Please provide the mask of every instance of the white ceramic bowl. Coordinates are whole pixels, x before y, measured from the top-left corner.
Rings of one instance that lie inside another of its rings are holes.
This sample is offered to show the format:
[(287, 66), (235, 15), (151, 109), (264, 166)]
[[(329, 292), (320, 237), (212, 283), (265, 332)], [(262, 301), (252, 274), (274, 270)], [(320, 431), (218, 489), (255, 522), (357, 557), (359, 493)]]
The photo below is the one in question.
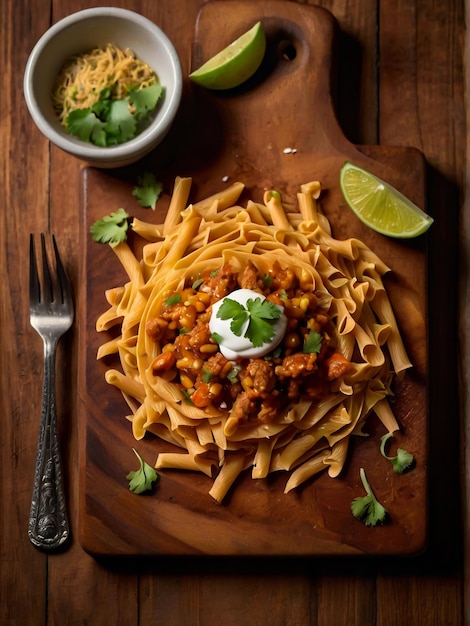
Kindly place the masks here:
[[(29, 56), (24, 75), (24, 95), (30, 113), (39, 130), (54, 144), (63, 150), (95, 166), (107, 168), (124, 166), (137, 161), (156, 147), (166, 135), (172, 124), (180, 104), (182, 92), (182, 74), (180, 61), (173, 45), (164, 32), (151, 21), (139, 14), (128, 10), (110, 7), (99, 7), (85, 10), (72, 14), (53, 25), (39, 40)], [(55, 80), (65, 61), (72, 55), (87, 52), (97, 46), (104, 46), (108, 43), (113, 43), (119, 47), (132, 49), (141, 60), (149, 64), (157, 74), (164, 89), (164, 96), (157, 106), (157, 113), (151, 124), (132, 140), (116, 146), (99, 147), (68, 134), (53, 108), (51, 96)]]

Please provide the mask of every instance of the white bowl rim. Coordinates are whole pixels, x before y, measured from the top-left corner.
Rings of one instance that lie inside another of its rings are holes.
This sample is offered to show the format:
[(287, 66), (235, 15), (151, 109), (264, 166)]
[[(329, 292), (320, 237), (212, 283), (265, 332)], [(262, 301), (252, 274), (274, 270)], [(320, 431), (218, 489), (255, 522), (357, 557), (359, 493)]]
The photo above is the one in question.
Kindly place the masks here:
[[(161, 28), (148, 18), (136, 12), (126, 9), (109, 6), (89, 8), (75, 12), (63, 18), (47, 29), (34, 46), (28, 58), (25, 68), (23, 84), (25, 100), (30, 113), (40, 131), (62, 150), (75, 155), (86, 161), (104, 162), (113, 161), (126, 161), (130, 156), (147, 153), (149, 144), (154, 145), (158, 140), (163, 138), (177, 113), (182, 94), (182, 72), (180, 60), (173, 44)], [(129, 19), (157, 35), (162, 42), (168, 53), (174, 78), (174, 88), (166, 105), (165, 114), (160, 118), (157, 126), (151, 125), (134, 138), (118, 146), (101, 147), (85, 142), (73, 137), (63, 136), (47, 123), (40, 111), (32, 86), (32, 73), (39, 57), (45, 47), (63, 28), (89, 18), (98, 16), (108, 16)]]

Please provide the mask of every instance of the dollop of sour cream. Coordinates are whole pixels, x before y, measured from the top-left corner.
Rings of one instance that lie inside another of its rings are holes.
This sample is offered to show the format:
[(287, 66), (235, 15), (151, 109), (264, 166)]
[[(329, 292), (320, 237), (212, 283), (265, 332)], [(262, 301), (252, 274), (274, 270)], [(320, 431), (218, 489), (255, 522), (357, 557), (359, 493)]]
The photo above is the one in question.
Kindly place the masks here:
[(240, 337), (230, 329), (231, 319), (224, 320), (217, 317), (217, 313), (226, 298), (233, 300), (244, 306), (249, 299), (259, 299), (263, 301), (266, 299), (264, 295), (249, 289), (239, 289), (232, 292), (227, 296), (213, 304), (209, 325), (210, 331), (218, 336), (219, 348), (222, 354), (229, 360), (234, 361), (244, 358), (260, 358), (267, 354), (276, 348), (284, 337), (287, 325), (287, 318), (284, 313), (282, 306), (276, 305), (281, 311), (281, 315), (277, 320), (273, 320), (273, 328), (274, 334), (272, 340), (259, 347), (254, 346), (250, 339), (244, 336), (249, 323), (249, 319), (244, 323)]

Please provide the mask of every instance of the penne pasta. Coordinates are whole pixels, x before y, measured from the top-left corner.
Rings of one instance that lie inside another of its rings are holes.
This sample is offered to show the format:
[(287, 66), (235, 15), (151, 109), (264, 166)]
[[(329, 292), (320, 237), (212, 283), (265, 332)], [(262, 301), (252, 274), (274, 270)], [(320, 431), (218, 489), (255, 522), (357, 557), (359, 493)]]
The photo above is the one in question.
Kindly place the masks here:
[(192, 180), (189, 178), (176, 177), (175, 183), (171, 200), (163, 226), (163, 235), (166, 235), (171, 232), (174, 228), (181, 220), (181, 216), (182, 212), (186, 207)]
[[(400, 428), (388, 403), (393, 378), (411, 367), (383, 281), (389, 269), (361, 240), (335, 240), (326, 217), (320, 212), (320, 182), (303, 184), (297, 196), (298, 212), (287, 211), (278, 193), (266, 191), (263, 204), (248, 199), (246, 209), (237, 203), (245, 187), (241, 182), (194, 204), (188, 203), (192, 179), (177, 177), (165, 222), (156, 226), (134, 219), (133, 228), (143, 241), (138, 258), (126, 243), (113, 248), (129, 280), (105, 293), (109, 307), (95, 323), (99, 333), (118, 327), (120, 336), (106, 340), (98, 351), (97, 358), (118, 354), (122, 370), (109, 369), (105, 380), (120, 390), (129, 404), (134, 437), (139, 440), (148, 432), (175, 446), (178, 451), (157, 453), (156, 468), (201, 472), (214, 481), (207, 492), (220, 503), (241, 473), (251, 467), (252, 479), (263, 479), (273, 472), (286, 472), (286, 493), (325, 470), (331, 478), (341, 474), (346, 460), (351, 436), (361, 435), (368, 416), (374, 411), (389, 432)], [(224, 356), (208, 324), (213, 304), (239, 287), (253, 289), (281, 308), (288, 322), (278, 348), (261, 357), (231, 359)], [(315, 349), (305, 346), (312, 339), (320, 342)]]

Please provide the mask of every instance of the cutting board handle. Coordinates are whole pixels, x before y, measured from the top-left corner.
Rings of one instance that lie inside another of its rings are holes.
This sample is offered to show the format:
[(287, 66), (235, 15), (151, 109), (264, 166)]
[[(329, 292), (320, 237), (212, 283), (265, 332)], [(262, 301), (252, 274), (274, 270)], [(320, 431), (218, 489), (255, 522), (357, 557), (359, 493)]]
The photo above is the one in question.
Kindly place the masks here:
[[(281, 0), (269, 0), (255, 3), (244, 0), (226, 0), (206, 3), (202, 6), (196, 22), (191, 67), (193, 71), (260, 20), (266, 33), (267, 48), (264, 60), (258, 72), (245, 85), (227, 92), (212, 92), (204, 96), (203, 89), (195, 85), (201, 112), (204, 107), (212, 111), (212, 116), (203, 116), (207, 125), (219, 123), (223, 126), (216, 135), (224, 138), (225, 144), (231, 145), (238, 156), (245, 155), (253, 163), (253, 150), (266, 152), (265, 166), (279, 167), (279, 153), (291, 149), (297, 153), (311, 156), (356, 155), (356, 149), (344, 136), (337, 122), (331, 92), (337, 23), (331, 12), (320, 7)], [(222, 99), (224, 106), (217, 106)]]

